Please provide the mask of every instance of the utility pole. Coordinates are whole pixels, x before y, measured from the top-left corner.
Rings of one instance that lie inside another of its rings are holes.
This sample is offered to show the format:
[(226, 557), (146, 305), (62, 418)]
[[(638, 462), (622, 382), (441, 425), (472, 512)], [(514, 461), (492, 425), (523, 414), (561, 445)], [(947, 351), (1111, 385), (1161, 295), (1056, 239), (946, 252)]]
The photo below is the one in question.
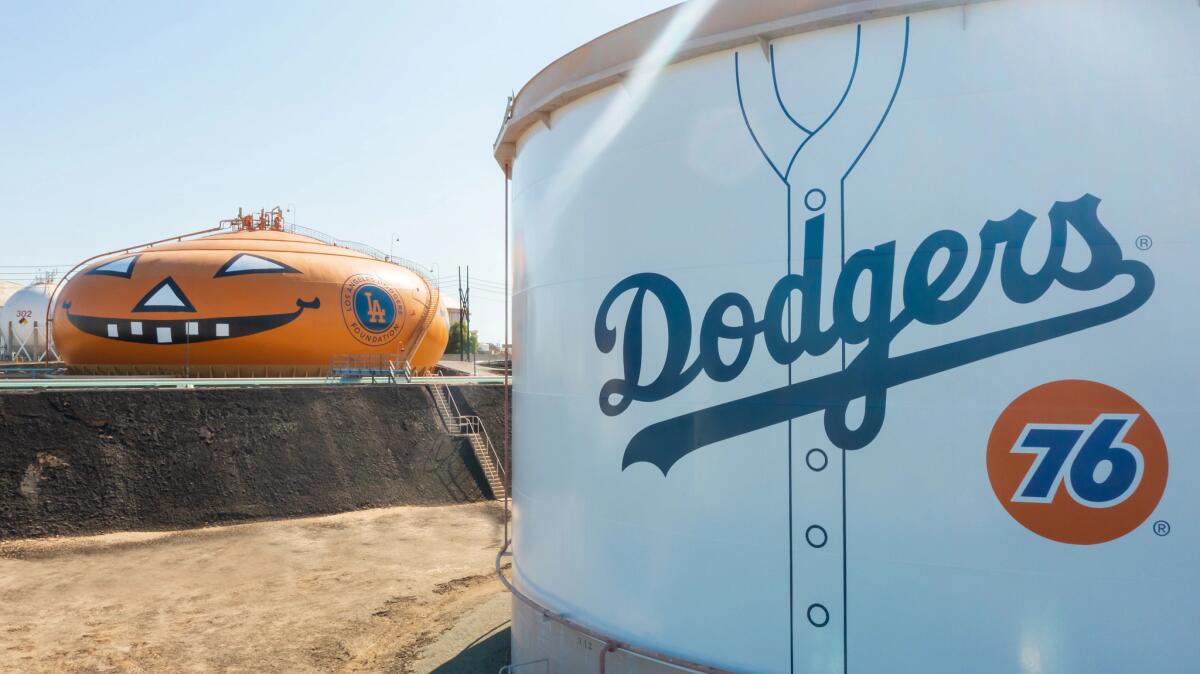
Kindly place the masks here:
[(458, 290), (460, 305), (459, 318), (458, 322), (460, 341), (460, 349), (459, 354), (461, 363), (465, 358), (465, 354), (466, 350), (464, 332), (464, 316), (466, 311), (466, 307), (464, 299), (462, 280), (462, 268), (460, 264), (458, 268)]
[(469, 265), (466, 269), (466, 285), (465, 290), (463, 284), (462, 267), (459, 266), (459, 290), (460, 312), (459, 319), (460, 341), (460, 356), (462, 360), (474, 363), (474, 357), (471, 352), (470, 335)]
[(471, 340), (471, 332), (469, 303), (470, 287), (469, 265), (466, 266), (466, 292), (465, 297), (466, 301), (464, 305), (467, 309), (466, 314), (467, 344), (469, 357), (473, 365), (473, 376), (477, 376), (477, 358)]

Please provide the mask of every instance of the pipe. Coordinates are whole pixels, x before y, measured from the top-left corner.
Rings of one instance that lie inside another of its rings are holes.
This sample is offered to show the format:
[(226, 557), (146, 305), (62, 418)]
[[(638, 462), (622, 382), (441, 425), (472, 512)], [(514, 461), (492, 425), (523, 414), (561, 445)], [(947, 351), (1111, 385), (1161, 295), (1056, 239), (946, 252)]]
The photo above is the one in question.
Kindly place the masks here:
[(509, 322), (509, 209), (510, 171), (506, 170), (504, 178), (504, 375), (504, 424), (503, 431), (505, 475), (504, 521), (504, 537), (506, 548), (510, 539), (510, 500), (512, 492), (512, 465), (510, 441), (511, 434), (510, 427), (510, 378), (512, 367), (512, 361), (510, 351)]

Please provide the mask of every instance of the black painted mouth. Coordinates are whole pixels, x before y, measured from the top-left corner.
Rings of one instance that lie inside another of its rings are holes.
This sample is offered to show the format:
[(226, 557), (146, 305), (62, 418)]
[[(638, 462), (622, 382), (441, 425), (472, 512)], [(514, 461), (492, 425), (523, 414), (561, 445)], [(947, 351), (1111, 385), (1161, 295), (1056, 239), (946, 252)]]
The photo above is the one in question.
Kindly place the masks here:
[(63, 307), (71, 324), (83, 332), (95, 336), (125, 342), (156, 345), (194, 343), (229, 339), (248, 336), (277, 328), (287, 324), (299, 317), (305, 309), (320, 309), (320, 300), (316, 297), (313, 301), (296, 300), (297, 310), (291, 313), (256, 316), (202, 319), (155, 320), (120, 319), (76, 315), (71, 313), (71, 303), (64, 303)]

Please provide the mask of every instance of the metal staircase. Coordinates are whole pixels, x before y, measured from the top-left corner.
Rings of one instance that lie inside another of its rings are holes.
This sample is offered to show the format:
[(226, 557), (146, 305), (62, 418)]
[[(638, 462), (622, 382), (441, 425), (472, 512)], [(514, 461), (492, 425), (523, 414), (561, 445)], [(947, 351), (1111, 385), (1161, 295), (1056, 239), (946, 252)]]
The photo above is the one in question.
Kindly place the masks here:
[(433, 282), (427, 280), (427, 285), (429, 292), (429, 302), (417, 328), (413, 333), (408, 343), (403, 345), (400, 360), (406, 373), (411, 372), (411, 360), (422, 342), (433, 322), (437, 318), (440, 299), (440, 291)]
[(506, 474), (503, 462), (490, 439), (482, 421), (478, 416), (461, 414), (447, 386), (442, 383), (428, 386), (439, 414), (448, 431), (454, 435), (467, 438), (480, 465), (495, 499), (504, 499), (506, 494)]

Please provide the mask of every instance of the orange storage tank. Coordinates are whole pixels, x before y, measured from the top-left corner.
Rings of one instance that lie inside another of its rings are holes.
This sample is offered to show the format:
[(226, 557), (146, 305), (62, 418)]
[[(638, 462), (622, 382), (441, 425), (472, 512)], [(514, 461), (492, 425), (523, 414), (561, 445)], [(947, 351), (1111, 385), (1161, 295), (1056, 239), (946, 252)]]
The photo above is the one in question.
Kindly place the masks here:
[(55, 302), (53, 333), (58, 352), (72, 372), (87, 374), (188, 374), (192, 376), (317, 376), (329, 374), (335, 361), (398, 367), (406, 360), (416, 372), (430, 371), (444, 352), (448, 339), (448, 315), (438, 292), (424, 276), (399, 265), (293, 233), (268, 229), (236, 231), (152, 247), (138, 252), (110, 257), (88, 266), (66, 283)]

